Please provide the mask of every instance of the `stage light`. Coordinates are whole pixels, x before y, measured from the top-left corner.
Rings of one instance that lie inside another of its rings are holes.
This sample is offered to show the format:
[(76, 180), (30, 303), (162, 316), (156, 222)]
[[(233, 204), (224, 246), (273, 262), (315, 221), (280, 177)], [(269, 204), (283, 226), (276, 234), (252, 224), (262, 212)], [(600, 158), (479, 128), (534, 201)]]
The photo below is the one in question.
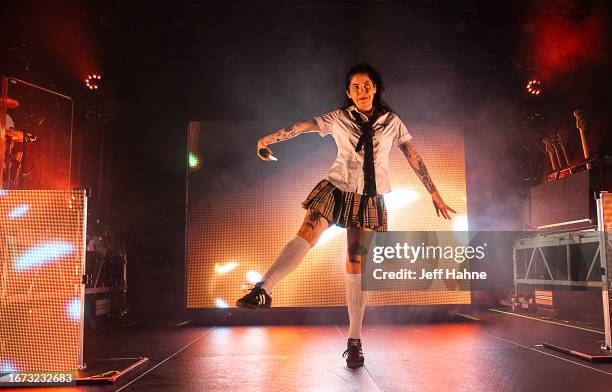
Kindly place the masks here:
[(453, 219), (452, 226), (453, 224), (453, 231), (467, 231), (469, 230), (468, 219), (466, 215), (456, 215)]
[(323, 233), (316, 244), (314, 245), (316, 246), (324, 244), (336, 238), (336, 236), (343, 232), (345, 229), (342, 228), (335, 225), (333, 225), (323, 232)]
[(63, 257), (73, 252), (75, 248), (72, 244), (63, 242), (49, 242), (30, 249), (23, 255), (15, 261), (14, 266), (16, 270), (27, 270), (31, 268), (38, 267), (47, 263)]
[(17, 368), (13, 363), (3, 359), (0, 359), (0, 373), (14, 373), (18, 372)]
[(262, 275), (259, 273), (255, 271), (248, 271), (246, 274), (246, 278), (251, 284), (255, 284), (261, 281), (262, 279)]
[(79, 321), (81, 316), (81, 303), (79, 298), (75, 298), (68, 303), (66, 307), (66, 311), (68, 318), (74, 321)]
[(29, 205), (25, 204), (23, 204), (13, 209), (9, 214), (9, 218), (14, 219), (19, 218), (26, 214), (27, 213), (29, 209)]
[(98, 90), (102, 89), (101, 88), (102, 75), (98, 73), (93, 73), (95, 74), (89, 74), (84, 81), (87, 88), (93, 91)]
[(198, 156), (194, 153), (193, 152), (189, 152), (188, 157), (188, 164), (190, 169), (196, 169), (199, 167), (200, 163)]
[(216, 298), (215, 302), (215, 306), (218, 308), (229, 308), (229, 305), (224, 300), (220, 298)]
[(224, 274), (231, 271), (237, 267), (238, 266), (238, 262), (234, 261), (230, 261), (228, 262), (223, 264), (219, 263), (215, 263), (215, 264), (214, 268), (216, 273), (220, 274)]
[(527, 82), (526, 87), (527, 92), (532, 95), (537, 96), (541, 94), (543, 92), (542, 83), (540, 80), (536, 79), (532, 79)]
[(411, 204), (420, 199), (421, 196), (420, 193), (408, 187), (403, 187), (395, 189), (391, 192), (385, 194), (384, 197), (385, 205), (389, 211), (396, 210), (407, 206)]

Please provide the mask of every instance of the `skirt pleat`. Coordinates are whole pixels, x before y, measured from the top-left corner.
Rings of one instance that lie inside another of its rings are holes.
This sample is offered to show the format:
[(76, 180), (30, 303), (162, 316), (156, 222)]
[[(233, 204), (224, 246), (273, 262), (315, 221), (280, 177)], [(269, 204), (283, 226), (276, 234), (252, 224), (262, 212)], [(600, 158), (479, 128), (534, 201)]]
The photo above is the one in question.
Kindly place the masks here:
[(383, 195), (368, 196), (340, 190), (329, 181), (325, 179), (316, 185), (302, 204), (303, 208), (320, 213), (332, 224), (345, 228), (368, 228), (373, 230), (382, 232), (387, 231), (387, 211), (385, 205)]

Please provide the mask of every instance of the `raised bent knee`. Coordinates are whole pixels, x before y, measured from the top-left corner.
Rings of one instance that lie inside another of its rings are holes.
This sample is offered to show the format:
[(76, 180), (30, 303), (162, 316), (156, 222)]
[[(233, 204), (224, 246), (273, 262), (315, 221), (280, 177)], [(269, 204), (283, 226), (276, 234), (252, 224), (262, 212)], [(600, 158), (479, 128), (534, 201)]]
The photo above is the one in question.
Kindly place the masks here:
[(311, 244), (311, 246), (314, 246), (323, 232), (328, 226), (328, 223), (325, 217), (319, 213), (315, 211), (310, 211), (306, 216), (303, 223), (298, 232), (297, 235), (303, 238)]
[(312, 229), (308, 227), (304, 227), (304, 225), (302, 225), (297, 234), (299, 236), (309, 242), (311, 246), (314, 246), (318, 240), (318, 236), (314, 233)]

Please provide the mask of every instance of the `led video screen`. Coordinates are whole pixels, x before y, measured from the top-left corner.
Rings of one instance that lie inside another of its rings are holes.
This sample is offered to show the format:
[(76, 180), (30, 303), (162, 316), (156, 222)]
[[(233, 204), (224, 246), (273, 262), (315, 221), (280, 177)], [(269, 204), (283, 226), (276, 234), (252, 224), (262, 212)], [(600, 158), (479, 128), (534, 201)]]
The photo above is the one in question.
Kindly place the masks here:
[[(243, 295), (242, 291), (260, 279), (286, 243), (296, 235), (305, 215), (301, 203), (317, 183), (324, 178), (338, 151), (331, 136), (321, 138), (318, 133), (302, 134), (292, 139), (270, 146), (279, 160), (275, 162), (262, 162), (256, 155), (257, 139), (287, 124), (242, 122), (192, 122), (189, 127), (188, 147), (189, 161), (187, 199), (186, 303), (188, 308), (215, 308), (233, 307), (237, 298)], [(455, 124), (406, 123), (414, 143), (424, 160), (435, 183), (447, 204), (457, 211), (455, 218), (449, 221), (437, 217), (429, 195), (398, 149), (393, 150), (390, 157), (391, 184), (393, 191), (384, 196), (389, 218), (388, 227), (389, 231), (442, 231), (467, 229), (467, 211), (463, 128)], [(273, 307), (317, 307), (342, 306), (346, 304), (345, 262), (346, 256), (346, 230), (333, 226), (325, 232), (298, 268), (275, 286), (273, 292)], [(367, 305), (462, 304), (470, 302), (470, 290), (452, 291), (410, 291), (370, 292)]]
[(82, 324), (84, 288), (82, 278), (84, 269), (86, 200), (84, 191), (36, 190), (0, 190), (0, 372), (51, 371), (76, 371), (82, 364), (82, 347), (83, 331)]

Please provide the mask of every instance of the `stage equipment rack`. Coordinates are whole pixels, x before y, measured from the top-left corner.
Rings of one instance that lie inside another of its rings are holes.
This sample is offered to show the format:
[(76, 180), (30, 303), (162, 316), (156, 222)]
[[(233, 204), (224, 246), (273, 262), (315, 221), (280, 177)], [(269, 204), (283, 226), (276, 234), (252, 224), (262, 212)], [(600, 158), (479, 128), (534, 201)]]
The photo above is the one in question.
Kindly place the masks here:
[(86, 267), (85, 276), (86, 314), (89, 318), (90, 326), (95, 328), (99, 316), (104, 316), (110, 320), (119, 320), (125, 318), (128, 312), (127, 299), (127, 270), (128, 264), (126, 247), (111, 231), (106, 231), (100, 235), (87, 235)]
[[(596, 199), (597, 221), (597, 230), (582, 230), (554, 233), (539, 233), (532, 236), (516, 239), (513, 248), (513, 262), (515, 295), (516, 299), (519, 291), (519, 285), (581, 287), (586, 288), (600, 288), (602, 295), (602, 306), (604, 325), (605, 341), (600, 350), (607, 355), (592, 355), (542, 342), (545, 347), (594, 362), (604, 362), (612, 361), (612, 338), (610, 304), (612, 281), (609, 271), (612, 271), (611, 251), (612, 247), (608, 232), (612, 227), (612, 194), (601, 191)], [(573, 245), (588, 246), (592, 244), (591, 253), (587, 259), (588, 270), (577, 272), (571, 255), (575, 254), (569, 249)], [(565, 257), (563, 265), (558, 261), (546, 256), (547, 250), (553, 247), (564, 247)]]
[[(592, 230), (582, 230), (571, 232), (549, 233), (539, 233), (533, 236), (517, 239), (513, 248), (513, 262), (515, 294), (518, 294), (518, 286), (522, 284), (529, 285), (545, 285), (579, 287), (603, 287), (599, 258), (601, 246), (599, 232)], [(572, 245), (593, 244), (592, 252), (593, 256), (589, 258), (587, 274), (580, 274), (580, 280), (572, 279), (579, 272), (571, 269), (578, 264), (573, 260), (575, 255), (570, 249)], [(563, 247), (565, 259), (561, 264), (558, 260), (552, 260), (546, 249), (559, 248)]]

